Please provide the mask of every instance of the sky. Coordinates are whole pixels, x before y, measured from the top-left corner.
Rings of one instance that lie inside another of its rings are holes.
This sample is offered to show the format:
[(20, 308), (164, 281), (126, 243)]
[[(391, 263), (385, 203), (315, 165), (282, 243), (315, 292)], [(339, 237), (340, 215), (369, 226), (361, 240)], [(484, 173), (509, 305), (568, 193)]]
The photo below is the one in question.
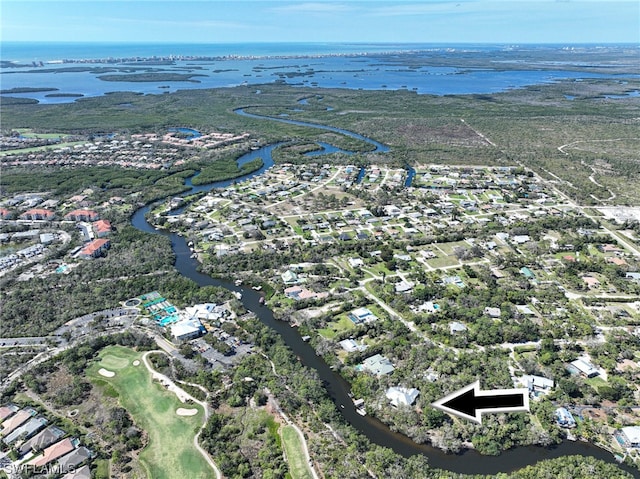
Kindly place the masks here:
[(201, 0), (197, 1), (161, 0), (88, 0), (61, 1), (1, 0), (0, 5), (0, 41), (31, 41), (193, 43), (309, 42), (460, 43), (640, 43), (640, 1), (634, 0), (432, 0), (413, 1), (367, 0), (320, 0), (305, 2), (262, 0)]

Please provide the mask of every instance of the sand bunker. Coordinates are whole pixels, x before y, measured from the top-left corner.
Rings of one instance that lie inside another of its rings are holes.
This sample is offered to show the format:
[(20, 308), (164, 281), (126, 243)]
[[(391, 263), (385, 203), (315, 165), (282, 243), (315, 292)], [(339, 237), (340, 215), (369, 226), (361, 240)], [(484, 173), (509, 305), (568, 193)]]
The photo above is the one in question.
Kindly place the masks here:
[(104, 368), (102, 368), (97, 372), (102, 376), (110, 378), (115, 376), (115, 372), (110, 371)]
[(138, 360), (133, 361), (133, 366), (137, 366), (140, 365), (140, 361)]
[(176, 410), (176, 414), (180, 416), (193, 416), (197, 414), (198, 413), (198, 409), (194, 408), (189, 409), (183, 408), (179, 408)]

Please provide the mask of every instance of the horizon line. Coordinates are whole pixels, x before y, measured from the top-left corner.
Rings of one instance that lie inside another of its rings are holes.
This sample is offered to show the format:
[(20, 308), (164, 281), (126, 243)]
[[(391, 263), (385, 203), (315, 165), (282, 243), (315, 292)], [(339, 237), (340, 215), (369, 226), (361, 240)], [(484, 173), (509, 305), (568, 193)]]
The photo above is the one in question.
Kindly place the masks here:
[(541, 41), (534, 42), (528, 41), (519, 42), (505, 41), (497, 42), (475, 41), (452, 42), (442, 41), (409, 42), (387, 41), (366, 42), (350, 41), (292, 41), (288, 40), (278, 41), (252, 41), (248, 42), (226, 41), (209, 42), (177, 41), (127, 41), (95, 40), (86, 41), (64, 40), (43, 40), (2, 40), (2, 44), (12, 43), (33, 44), (39, 43), (56, 44), (101, 44), (124, 45), (226, 45), (285, 44), (331, 45), (512, 45), (516, 46), (521, 45), (627, 45), (640, 47), (640, 42), (624, 41), (582, 42), (563, 42), (551, 41), (547, 42)]

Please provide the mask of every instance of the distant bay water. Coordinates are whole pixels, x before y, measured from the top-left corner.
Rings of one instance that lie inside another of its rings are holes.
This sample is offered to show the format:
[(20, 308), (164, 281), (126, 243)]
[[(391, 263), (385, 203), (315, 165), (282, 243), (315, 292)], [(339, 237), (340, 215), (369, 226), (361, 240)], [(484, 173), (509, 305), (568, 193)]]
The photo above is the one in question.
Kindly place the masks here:
[[(422, 94), (444, 95), (451, 94), (488, 94), (566, 79), (611, 78), (616, 74), (587, 71), (569, 62), (560, 69), (539, 68), (534, 62), (531, 67), (513, 66), (518, 62), (508, 63), (491, 59), (514, 49), (504, 45), (473, 45), (332, 43), (184, 44), (60, 43), (23, 43), (3, 42), (0, 46), (0, 54), (3, 64), (0, 70), (0, 89), (4, 91), (26, 88), (43, 90), (9, 94), (13, 97), (32, 98), (42, 103), (58, 103), (74, 101), (79, 97), (93, 97), (119, 91), (128, 91), (146, 94), (160, 94), (179, 90), (230, 87), (245, 84), (254, 85), (279, 82), (301, 87), (340, 88), (371, 90), (406, 89)], [(470, 55), (486, 58), (485, 66), (470, 67), (465, 63)], [(554, 50), (552, 45), (527, 48), (537, 52)], [(462, 60), (459, 67), (452, 60), (456, 55)], [(152, 60), (164, 60), (163, 64), (154, 64)]]

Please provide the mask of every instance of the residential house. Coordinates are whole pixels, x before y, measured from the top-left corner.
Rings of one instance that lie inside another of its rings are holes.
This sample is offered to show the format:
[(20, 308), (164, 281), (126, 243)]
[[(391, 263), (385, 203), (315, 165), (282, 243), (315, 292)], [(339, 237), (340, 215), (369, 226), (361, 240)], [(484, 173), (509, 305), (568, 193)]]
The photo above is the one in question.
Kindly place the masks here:
[(353, 268), (355, 268), (364, 266), (364, 262), (362, 259), (358, 258), (350, 258), (348, 259), (349, 265)]
[(569, 364), (568, 368), (571, 372), (575, 372), (587, 378), (595, 377), (600, 374), (594, 365), (583, 359), (577, 359)]
[(403, 280), (394, 284), (395, 288), (395, 292), (398, 293), (407, 293), (411, 291), (414, 287), (414, 283), (412, 282), (408, 282)]
[(449, 323), (450, 334), (454, 334), (466, 331), (467, 327), (462, 323), (456, 321), (452, 321), (454, 322)]
[(427, 301), (423, 303), (417, 308), (419, 312), (424, 312), (430, 314), (437, 312), (440, 308), (440, 306), (432, 301)]
[(576, 426), (576, 422), (574, 418), (570, 412), (564, 407), (559, 407), (561, 408), (556, 409), (555, 413), (556, 421), (561, 427), (568, 428), (572, 428)]
[(520, 271), (527, 279), (531, 280), (535, 279), (535, 274), (527, 267), (522, 267), (521, 269), (520, 267)]
[(617, 246), (610, 244), (604, 244), (597, 247), (604, 253), (613, 253), (621, 251)]
[(527, 388), (531, 393), (542, 392), (547, 392), (554, 387), (554, 381), (541, 376), (531, 375), (524, 375), (514, 379), (515, 386), (521, 385)]
[(91, 451), (82, 445), (75, 450), (59, 459), (57, 464), (60, 466), (60, 469), (68, 471), (85, 462), (91, 458)]
[(512, 242), (513, 242), (516, 244), (523, 244), (531, 240), (529, 235), (514, 235), (512, 238)]
[(41, 450), (57, 441), (65, 435), (64, 431), (54, 426), (50, 426), (45, 429), (22, 444), (19, 449), (19, 454), (22, 456), (32, 450)]
[(497, 307), (485, 307), (484, 310), (484, 314), (492, 318), (500, 318), (501, 314), (501, 309)]
[(67, 454), (75, 449), (75, 444), (77, 441), (70, 438), (66, 438), (45, 448), (42, 454), (37, 456), (30, 460), (27, 464), (37, 467), (42, 467)]
[(19, 438), (23, 440), (27, 439), (34, 435), (48, 423), (47, 419), (42, 417), (34, 417), (16, 429), (11, 433), (6, 436), (3, 440), (6, 444), (10, 444), (19, 439)]
[(354, 310), (348, 314), (349, 319), (351, 319), (354, 324), (369, 323), (377, 320), (378, 318), (367, 308), (362, 307)]
[(613, 264), (617, 266), (627, 266), (628, 264), (625, 260), (624, 258), (615, 257), (611, 257), (606, 259), (607, 261), (608, 262)]
[(15, 414), (20, 408), (15, 405), (11, 404), (9, 405), (1, 406), (0, 409), (0, 423), (9, 417)]
[(464, 282), (460, 277), (460, 276), (455, 275), (457, 276), (448, 276), (442, 279), (443, 283), (446, 285), (454, 285), (461, 289), (465, 287), (466, 286)]
[(284, 290), (285, 296), (293, 299), (297, 301), (300, 300), (322, 298), (328, 297), (328, 292), (316, 293), (300, 286), (293, 286)]
[(37, 414), (37, 411), (31, 408), (25, 408), (17, 412), (7, 420), (3, 421), (2, 425), (2, 429), (0, 433), (3, 437), (6, 437), (29, 420), (29, 419)]
[(586, 284), (589, 289), (594, 289), (599, 287), (600, 286), (600, 282), (597, 278), (590, 276), (583, 276), (582, 279)]
[(290, 270), (287, 270), (286, 272), (281, 275), (282, 281), (283, 279), (284, 284), (297, 284), (299, 281), (298, 275), (294, 272)]
[(379, 377), (384, 375), (391, 374), (395, 369), (391, 362), (386, 358), (379, 354), (377, 354), (364, 360), (362, 364), (362, 369), (375, 375)]
[(363, 351), (367, 349), (367, 345), (361, 344), (359, 344), (356, 340), (352, 339), (346, 339), (339, 342), (340, 346), (346, 351), (348, 352)]
[(386, 392), (386, 396), (390, 401), (391, 404), (395, 407), (402, 405), (407, 406), (411, 406), (415, 401), (420, 394), (419, 390), (414, 388), (396, 387), (389, 387)]
[(619, 435), (625, 444), (626, 447), (631, 448), (640, 448), (640, 426), (629, 426), (621, 428), (621, 434)]
[(62, 479), (91, 479), (91, 471), (89, 465), (85, 465), (78, 469), (73, 472), (70, 472), (62, 477)]

